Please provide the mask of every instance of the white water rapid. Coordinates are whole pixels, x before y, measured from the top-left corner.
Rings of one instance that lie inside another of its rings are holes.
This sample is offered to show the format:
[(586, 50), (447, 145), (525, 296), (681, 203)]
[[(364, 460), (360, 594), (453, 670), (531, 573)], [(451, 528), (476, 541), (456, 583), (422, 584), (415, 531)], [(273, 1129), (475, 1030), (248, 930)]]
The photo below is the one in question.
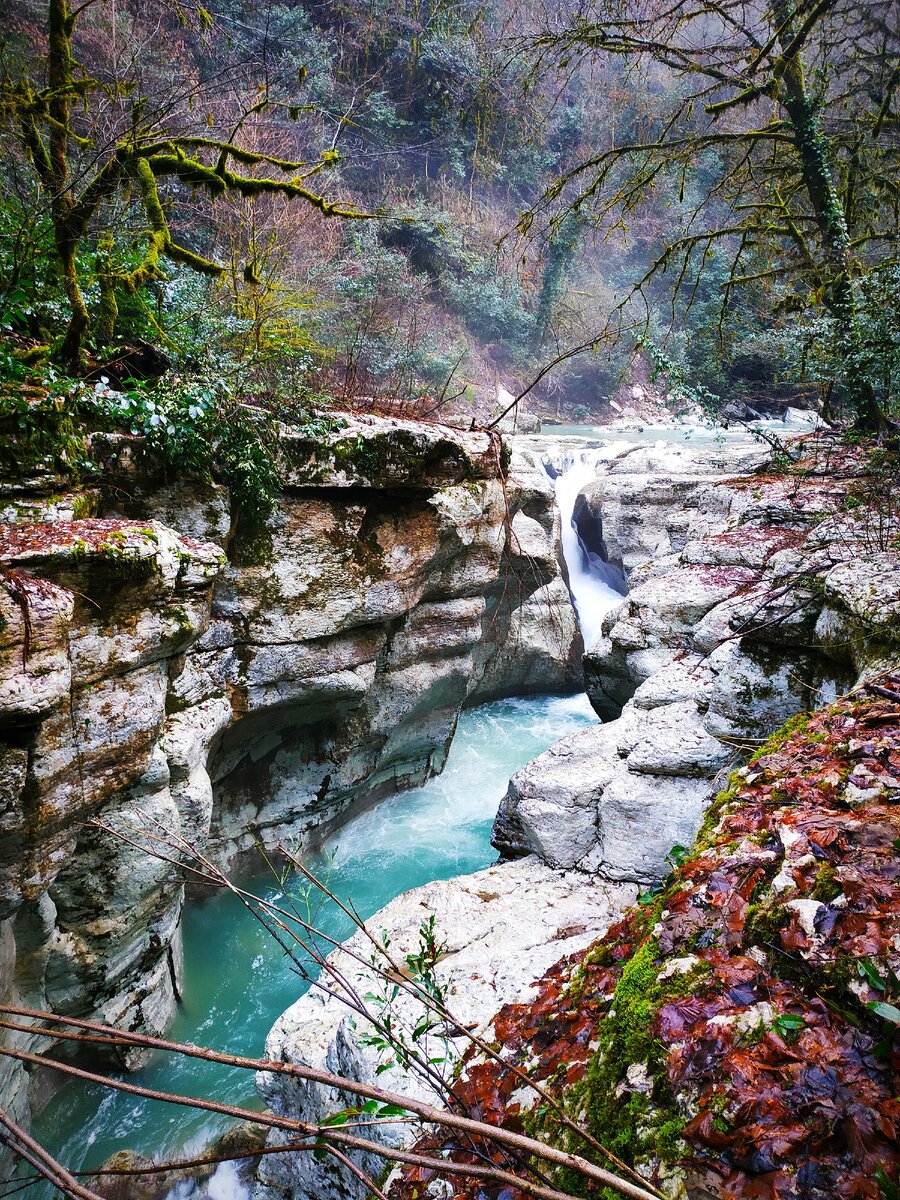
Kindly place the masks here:
[(601, 449), (593, 449), (576, 452), (572, 462), (566, 464), (555, 480), (556, 497), (560, 512), (562, 549), (568, 572), (569, 586), (586, 650), (590, 649), (600, 639), (604, 615), (623, 600), (623, 594), (608, 582), (616, 568), (602, 572), (585, 557), (572, 519), (576, 499), (582, 488), (597, 479), (597, 467), (616, 455), (622, 449), (618, 444)]
[(178, 1183), (168, 1193), (164, 1200), (250, 1200), (250, 1189), (242, 1183), (237, 1170), (233, 1162), (223, 1162), (218, 1165), (212, 1175), (205, 1184), (188, 1181)]

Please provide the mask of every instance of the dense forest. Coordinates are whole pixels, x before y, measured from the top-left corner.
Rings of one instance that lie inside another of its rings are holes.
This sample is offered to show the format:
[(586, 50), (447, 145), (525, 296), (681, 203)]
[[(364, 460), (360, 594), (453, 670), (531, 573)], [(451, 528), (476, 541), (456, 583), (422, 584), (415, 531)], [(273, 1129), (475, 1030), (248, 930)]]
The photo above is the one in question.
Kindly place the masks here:
[[(2, 46), (3, 196), (0, 218), (0, 301), (5, 375), (71, 398), (56, 417), (18, 391), (4, 393), (4, 429), (17, 432), (17, 456), (78, 455), (69, 423), (81, 402), (104, 408), (104, 420), (147, 433), (198, 469), (254, 455), (257, 433), (237, 430), (243, 402), (303, 419), (332, 406), (371, 405), (422, 415), (467, 413), (478, 422), (491, 417), (498, 381), (540, 413), (598, 419), (616, 414), (608, 402), (657, 372), (676, 399), (711, 407), (797, 403), (866, 409), (866, 422), (878, 426), (897, 382), (895, 16), (889, 3), (772, 10), (755, 31), (740, 25), (742, 5), (688, 4), (547, 12), (539, 4), (497, 3), (144, 5), (130, 2), (74, 6), (13, 3), (4, 17)], [(208, 446), (210, 413), (231, 412), (234, 445)], [(111, 381), (115, 397), (68, 384), (69, 377)], [(254, 490), (265, 491), (265, 454), (258, 454)]]

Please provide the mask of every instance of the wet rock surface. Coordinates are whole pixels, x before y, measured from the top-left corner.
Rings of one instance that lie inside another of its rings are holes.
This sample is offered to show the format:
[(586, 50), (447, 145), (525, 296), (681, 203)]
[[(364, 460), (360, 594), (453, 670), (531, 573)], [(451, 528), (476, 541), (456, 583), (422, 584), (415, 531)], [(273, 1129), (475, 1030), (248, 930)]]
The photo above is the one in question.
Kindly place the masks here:
[[(900, 907), (896, 850), (900, 818), (900, 675), (882, 677), (822, 711), (791, 721), (721, 792), (694, 846), (666, 880), (589, 949), (562, 961), (542, 977), (532, 998), (501, 1010), (493, 1024), (503, 1058), (528, 1069), (594, 1137), (672, 1197), (807, 1200), (836, 1196), (878, 1200), (897, 1185), (900, 1067), (897, 1044)], [(566, 1132), (509, 1071), (473, 1050), (465, 1064), (459, 1104), (511, 1129), (524, 1130), (590, 1155), (586, 1143)], [(443, 1194), (427, 1174), (411, 1169), (393, 1186), (392, 1200)], [(467, 1161), (459, 1149), (433, 1135), (419, 1145)], [(478, 1189), (456, 1183), (454, 1195), (474, 1198)]]
[[(419, 926), (435, 913), (438, 936), (444, 944), (434, 977), (447, 991), (447, 1004), (458, 1022), (491, 1040), (490, 1020), (505, 1001), (531, 995), (533, 980), (544, 965), (593, 941), (636, 894), (628, 884), (598, 885), (577, 874), (554, 871), (534, 858), (427, 885), (396, 898), (368, 923), (377, 938), (387, 935), (397, 961), (419, 950)], [(373, 945), (359, 933), (328, 959), (335, 976), (323, 971), (322, 982), (282, 1015), (268, 1038), (266, 1055), (280, 1061), (313, 1063), (354, 1079), (383, 1084), (434, 1103), (441, 1100), (429, 1082), (396, 1064), (386, 1071), (378, 1069), (392, 1058), (364, 1043), (372, 1028), (365, 1018), (353, 1015), (339, 997), (383, 992), (385, 984), (366, 968)], [(328, 1159), (318, 1161), (309, 1154), (267, 1154), (260, 1166), (255, 1200), (292, 1200), (297, 1196), (329, 1200), (364, 1200), (368, 1190)], [(258, 1080), (262, 1098), (275, 1112), (316, 1122), (351, 1101), (327, 1089), (278, 1074), (262, 1074)], [(449, 1056), (448, 1069), (468, 1044), (464, 1037), (431, 1034), (420, 1042), (419, 1051), (434, 1058)], [(393, 1023), (408, 1035), (426, 1010), (415, 998), (402, 993), (392, 1008)], [(410, 1140), (407, 1126), (385, 1125), (373, 1128), (375, 1135), (391, 1146)], [(373, 1156), (366, 1167), (379, 1175), (385, 1164)], [(274, 1134), (269, 1145), (280, 1144)]]

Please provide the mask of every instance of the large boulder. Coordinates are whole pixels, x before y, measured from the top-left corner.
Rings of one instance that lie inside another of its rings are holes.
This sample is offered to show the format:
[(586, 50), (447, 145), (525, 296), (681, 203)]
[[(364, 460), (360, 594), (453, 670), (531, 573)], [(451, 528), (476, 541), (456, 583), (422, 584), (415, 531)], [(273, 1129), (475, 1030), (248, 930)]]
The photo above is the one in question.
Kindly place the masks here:
[[(577, 951), (605, 931), (622, 907), (632, 901), (636, 889), (626, 884), (597, 884), (576, 873), (556, 873), (534, 857), (418, 888), (395, 899), (366, 924), (376, 940), (389, 939), (391, 953), (400, 963), (420, 949), (420, 927), (433, 916), (441, 952), (432, 978), (447, 991), (447, 1003), (457, 1022), (490, 1040), (490, 1021), (500, 1004), (531, 995), (532, 981), (561, 956)], [(445, 1094), (414, 1071), (405, 1070), (366, 1041), (371, 1028), (365, 1018), (352, 1013), (346, 1002), (352, 995), (385, 994), (384, 982), (367, 967), (374, 948), (366, 934), (358, 933), (331, 955), (317, 985), (281, 1016), (267, 1039), (266, 1054), (273, 1060), (319, 1066), (355, 1080), (379, 1084), (434, 1103), (441, 1103)], [(365, 1200), (367, 1189), (331, 1160), (306, 1153), (267, 1154), (261, 1160), (254, 1200), (292, 1200), (311, 1196), (319, 1200)], [(276, 1113), (300, 1120), (318, 1121), (352, 1101), (351, 1096), (271, 1071), (257, 1077), (262, 1098)], [(424, 1056), (443, 1060), (438, 1073), (448, 1079), (454, 1063), (469, 1043), (456, 1029), (431, 1033), (417, 1042), (409, 1034), (425, 1011), (416, 999), (403, 990), (391, 1004), (392, 1022)], [(408, 1125), (375, 1125), (366, 1133), (395, 1147), (409, 1137)], [(377, 1176), (383, 1172), (384, 1161), (372, 1155), (360, 1163)], [(377, 1019), (384, 1017), (384, 1005), (375, 1000), (372, 1007)], [(283, 1143), (282, 1133), (271, 1134), (269, 1147)]]
[[(706, 475), (682, 473), (677, 480), (657, 479), (651, 492), (681, 506), (675, 525), (665, 505), (654, 522), (622, 520), (621, 506), (637, 479), (628, 472), (649, 456), (644, 451), (615, 458), (590, 494), (592, 507), (627, 543), (619, 549), (632, 566), (628, 599), (605, 617), (602, 637), (583, 658), (588, 692), (605, 725), (569, 736), (517, 773), (500, 808), (492, 839), (504, 855), (536, 853), (551, 864), (646, 882), (665, 873), (668, 852), (674, 843), (689, 844), (729, 758), (756, 745), (796, 712), (834, 699), (841, 691), (897, 658), (900, 579), (898, 555), (873, 544), (866, 518), (841, 512), (841, 496), (832, 479), (812, 469), (795, 477), (722, 476), (713, 483)], [(623, 485), (612, 499), (607, 488), (614, 477)]]
[(650, 883), (666, 872), (666, 858), (674, 845), (689, 843), (699, 825), (713, 778), (729, 759), (732, 751), (706, 732), (695, 701), (687, 700), (642, 711), (632, 704), (619, 720), (572, 733), (516, 773), (501, 805), (492, 834), (493, 844), (506, 856), (536, 853), (551, 866), (595, 872), (606, 878)]

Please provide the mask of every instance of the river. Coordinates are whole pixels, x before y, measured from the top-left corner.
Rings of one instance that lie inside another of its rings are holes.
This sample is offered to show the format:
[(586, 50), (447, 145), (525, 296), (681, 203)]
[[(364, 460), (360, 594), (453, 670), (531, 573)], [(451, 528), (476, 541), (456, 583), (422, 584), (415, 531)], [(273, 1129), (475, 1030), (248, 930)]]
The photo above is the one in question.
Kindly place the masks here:
[[(421, 787), (389, 798), (346, 824), (308, 865), (327, 880), (338, 897), (351, 898), (362, 916), (367, 919), (400, 893), (425, 883), (478, 870), (497, 858), (489, 842), (492, 821), (512, 773), (568, 733), (597, 719), (585, 696), (501, 700), (463, 712), (444, 772)], [(185, 970), (184, 1001), (169, 1032), (172, 1039), (257, 1056), (275, 1019), (308, 988), (274, 942), (231, 893), (188, 903), (184, 916)], [(35, 1121), (35, 1135), (71, 1170), (96, 1168), (117, 1150), (128, 1149), (159, 1160), (197, 1153), (230, 1122), (203, 1112), (146, 1100), (78, 1081), (60, 1089)], [(258, 1104), (251, 1073), (170, 1055), (160, 1055), (128, 1080), (152, 1088), (253, 1106)], [(192, 1194), (216, 1200), (238, 1200), (246, 1194), (222, 1168), (209, 1190)], [(328, 902), (317, 915), (317, 924), (330, 935), (341, 939), (351, 932), (350, 922)], [(273, 899), (283, 890), (271, 874), (262, 871), (244, 885)], [(16, 1194), (28, 1200), (48, 1200), (53, 1190), (37, 1183)], [(286, 886), (304, 904), (301, 885), (295, 880)]]

